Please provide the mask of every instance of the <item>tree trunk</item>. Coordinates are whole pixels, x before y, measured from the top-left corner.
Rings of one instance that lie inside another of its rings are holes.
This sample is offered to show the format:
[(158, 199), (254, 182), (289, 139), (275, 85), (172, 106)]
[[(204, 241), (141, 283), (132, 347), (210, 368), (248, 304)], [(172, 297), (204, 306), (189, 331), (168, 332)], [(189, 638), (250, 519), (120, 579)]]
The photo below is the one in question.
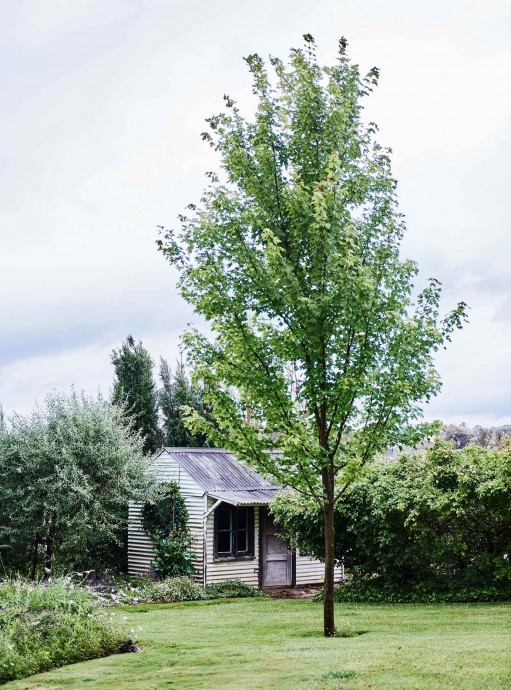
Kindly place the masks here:
[(323, 492), (324, 498), (323, 513), (325, 524), (325, 579), (323, 591), (323, 613), (324, 631), (325, 637), (333, 637), (335, 634), (334, 611), (334, 576), (335, 554), (334, 506), (334, 473), (332, 465), (325, 467), (322, 473), (321, 479), (323, 484)]
[(36, 577), (37, 567), (38, 555), (39, 539), (39, 535), (36, 535), (34, 543), (33, 556), (32, 560), (31, 577), (32, 581), (35, 581)]
[(324, 508), (324, 526), (325, 548), (325, 563), (324, 586), (324, 636), (331, 637), (335, 635), (334, 611), (334, 581), (335, 547), (334, 516), (334, 509), (332, 503), (327, 503)]
[(45, 580), (51, 576), (52, 566), (53, 542), (53, 537), (50, 529), (46, 536), (46, 549), (45, 554), (44, 577)]

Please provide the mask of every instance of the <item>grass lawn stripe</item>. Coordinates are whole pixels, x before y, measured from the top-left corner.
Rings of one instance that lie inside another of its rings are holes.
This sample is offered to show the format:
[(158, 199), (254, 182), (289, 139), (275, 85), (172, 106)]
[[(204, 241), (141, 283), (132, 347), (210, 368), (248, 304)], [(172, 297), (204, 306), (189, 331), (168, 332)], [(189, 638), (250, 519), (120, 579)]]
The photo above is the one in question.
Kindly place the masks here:
[(168, 688), (181, 690), (267, 688), (325, 690), (343, 689), (350, 690), (431, 690), (435, 688), (454, 690), (511, 690), (511, 604), (438, 605), (340, 605), (336, 606), (337, 624), (362, 633), (358, 636), (326, 639), (322, 635), (322, 605), (302, 600), (238, 599), (118, 609), (114, 615), (129, 628), (144, 628), (139, 633), (139, 643), (144, 649), (143, 653), (119, 655), (78, 664), (6, 684), (5, 689), (54, 690), (96, 688), (100, 690), (147, 690)]

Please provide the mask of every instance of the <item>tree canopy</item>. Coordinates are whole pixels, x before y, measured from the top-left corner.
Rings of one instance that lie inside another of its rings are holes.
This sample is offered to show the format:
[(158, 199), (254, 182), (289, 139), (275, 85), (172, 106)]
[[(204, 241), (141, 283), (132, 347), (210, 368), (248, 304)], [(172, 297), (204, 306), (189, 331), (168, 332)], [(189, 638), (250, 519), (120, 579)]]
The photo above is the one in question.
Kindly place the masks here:
[[(193, 330), (184, 337), (193, 367), (208, 387), (207, 399), (219, 426), (226, 433), (224, 444), (242, 458), (319, 503), (325, 522), (325, 635), (333, 635), (334, 506), (366, 461), (390, 443), (414, 443), (426, 429), (418, 425), (424, 404), (441, 389), (434, 365), (434, 355), (464, 318), (464, 304), (443, 318), (439, 311), (441, 284), (433, 278), (414, 299), (415, 262), (399, 256), (405, 223), (397, 208), (396, 182), (391, 173), (390, 151), (376, 143), (376, 124), (362, 122), (362, 102), (378, 82), (376, 67), (365, 75), (348, 59), (346, 39), (341, 39), (336, 64), (322, 67), (317, 60), (314, 39), (306, 34), (304, 48), (292, 49), (288, 63), (271, 56), (269, 67), (257, 53), (246, 58), (256, 102), (255, 116), (245, 119), (232, 97), (224, 96), (225, 111), (209, 119), (209, 131), (202, 136), (220, 156), (222, 172), (209, 174), (210, 182), (198, 206), (191, 205), (178, 230), (164, 231), (159, 247), (180, 272), (180, 292), (209, 323), (213, 335), (210, 339)], [(195, 415), (195, 429), (217, 431)]]

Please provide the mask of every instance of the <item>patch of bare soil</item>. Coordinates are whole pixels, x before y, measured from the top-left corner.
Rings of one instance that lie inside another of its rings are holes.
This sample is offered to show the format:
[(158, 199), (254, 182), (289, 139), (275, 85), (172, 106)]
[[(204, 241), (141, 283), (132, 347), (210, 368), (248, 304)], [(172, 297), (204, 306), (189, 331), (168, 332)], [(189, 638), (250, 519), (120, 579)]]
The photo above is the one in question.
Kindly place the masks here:
[(321, 585), (312, 585), (310, 586), (284, 587), (268, 587), (264, 588), (264, 592), (273, 598), (286, 599), (312, 599), (316, 593), (322, 589)]

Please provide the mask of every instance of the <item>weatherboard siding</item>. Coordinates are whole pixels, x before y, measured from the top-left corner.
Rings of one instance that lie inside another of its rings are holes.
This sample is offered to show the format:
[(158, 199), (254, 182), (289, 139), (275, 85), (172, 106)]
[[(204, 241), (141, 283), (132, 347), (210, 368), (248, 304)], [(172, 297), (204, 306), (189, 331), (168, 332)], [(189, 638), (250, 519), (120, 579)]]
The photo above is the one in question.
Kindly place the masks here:
[(128, 573), (132, 575), (143, 575), (149, 573), (154, 554), (153, 542), (142, 528), (140, 519), (141, 517), (142, 503), (129, 503), (128, 530)]
[[(210, 513), (207, 519), (207, 584), (222, 581), (228, 579), (237, 579), (247, 584), (257, 587), (259, 586), (259, 510), (256, 506), (254, 510), (254, 558), (249, 559), (215, 560), (214, 555), (214, 512)], [(208, 496), (208, 510), (217, 502)]]
[(324, 582), (324, 564), (319, 561), (313, 560), (296, 552), (296, 585), (301, 585)]
[[(195, 556), (194, 565), (196, 572), (195, 578), (202, 583), (203, 577), (203, 511), (204, 505), (203, 490), (188, 473), (183, 470), (173, 459), (164, 455), (159, 457), (151, 464), (151, 471), (155, 472), (158, 482), (168, 482), (173, 481), (178, 483), (189, 513), (189, 519), (188, 523), (192, 540), (191, 549)], [(132, 503), (129, 507), (128, 540), (128, 573), (135, 575), (143, 575), (149, 572), (155, 555), (154, 550), (154, 543), (142, 528), (140, 518), (143, 503)]]
[[(312, 559), (297, 552), (296, 555), (296, 585), (301, 585), (321, 583), (324, 581), (324, 564), (317, 560)], [(342, 568), (335, 568), (335, 577), (336, 581), (340, 580), (342, 575)]]

